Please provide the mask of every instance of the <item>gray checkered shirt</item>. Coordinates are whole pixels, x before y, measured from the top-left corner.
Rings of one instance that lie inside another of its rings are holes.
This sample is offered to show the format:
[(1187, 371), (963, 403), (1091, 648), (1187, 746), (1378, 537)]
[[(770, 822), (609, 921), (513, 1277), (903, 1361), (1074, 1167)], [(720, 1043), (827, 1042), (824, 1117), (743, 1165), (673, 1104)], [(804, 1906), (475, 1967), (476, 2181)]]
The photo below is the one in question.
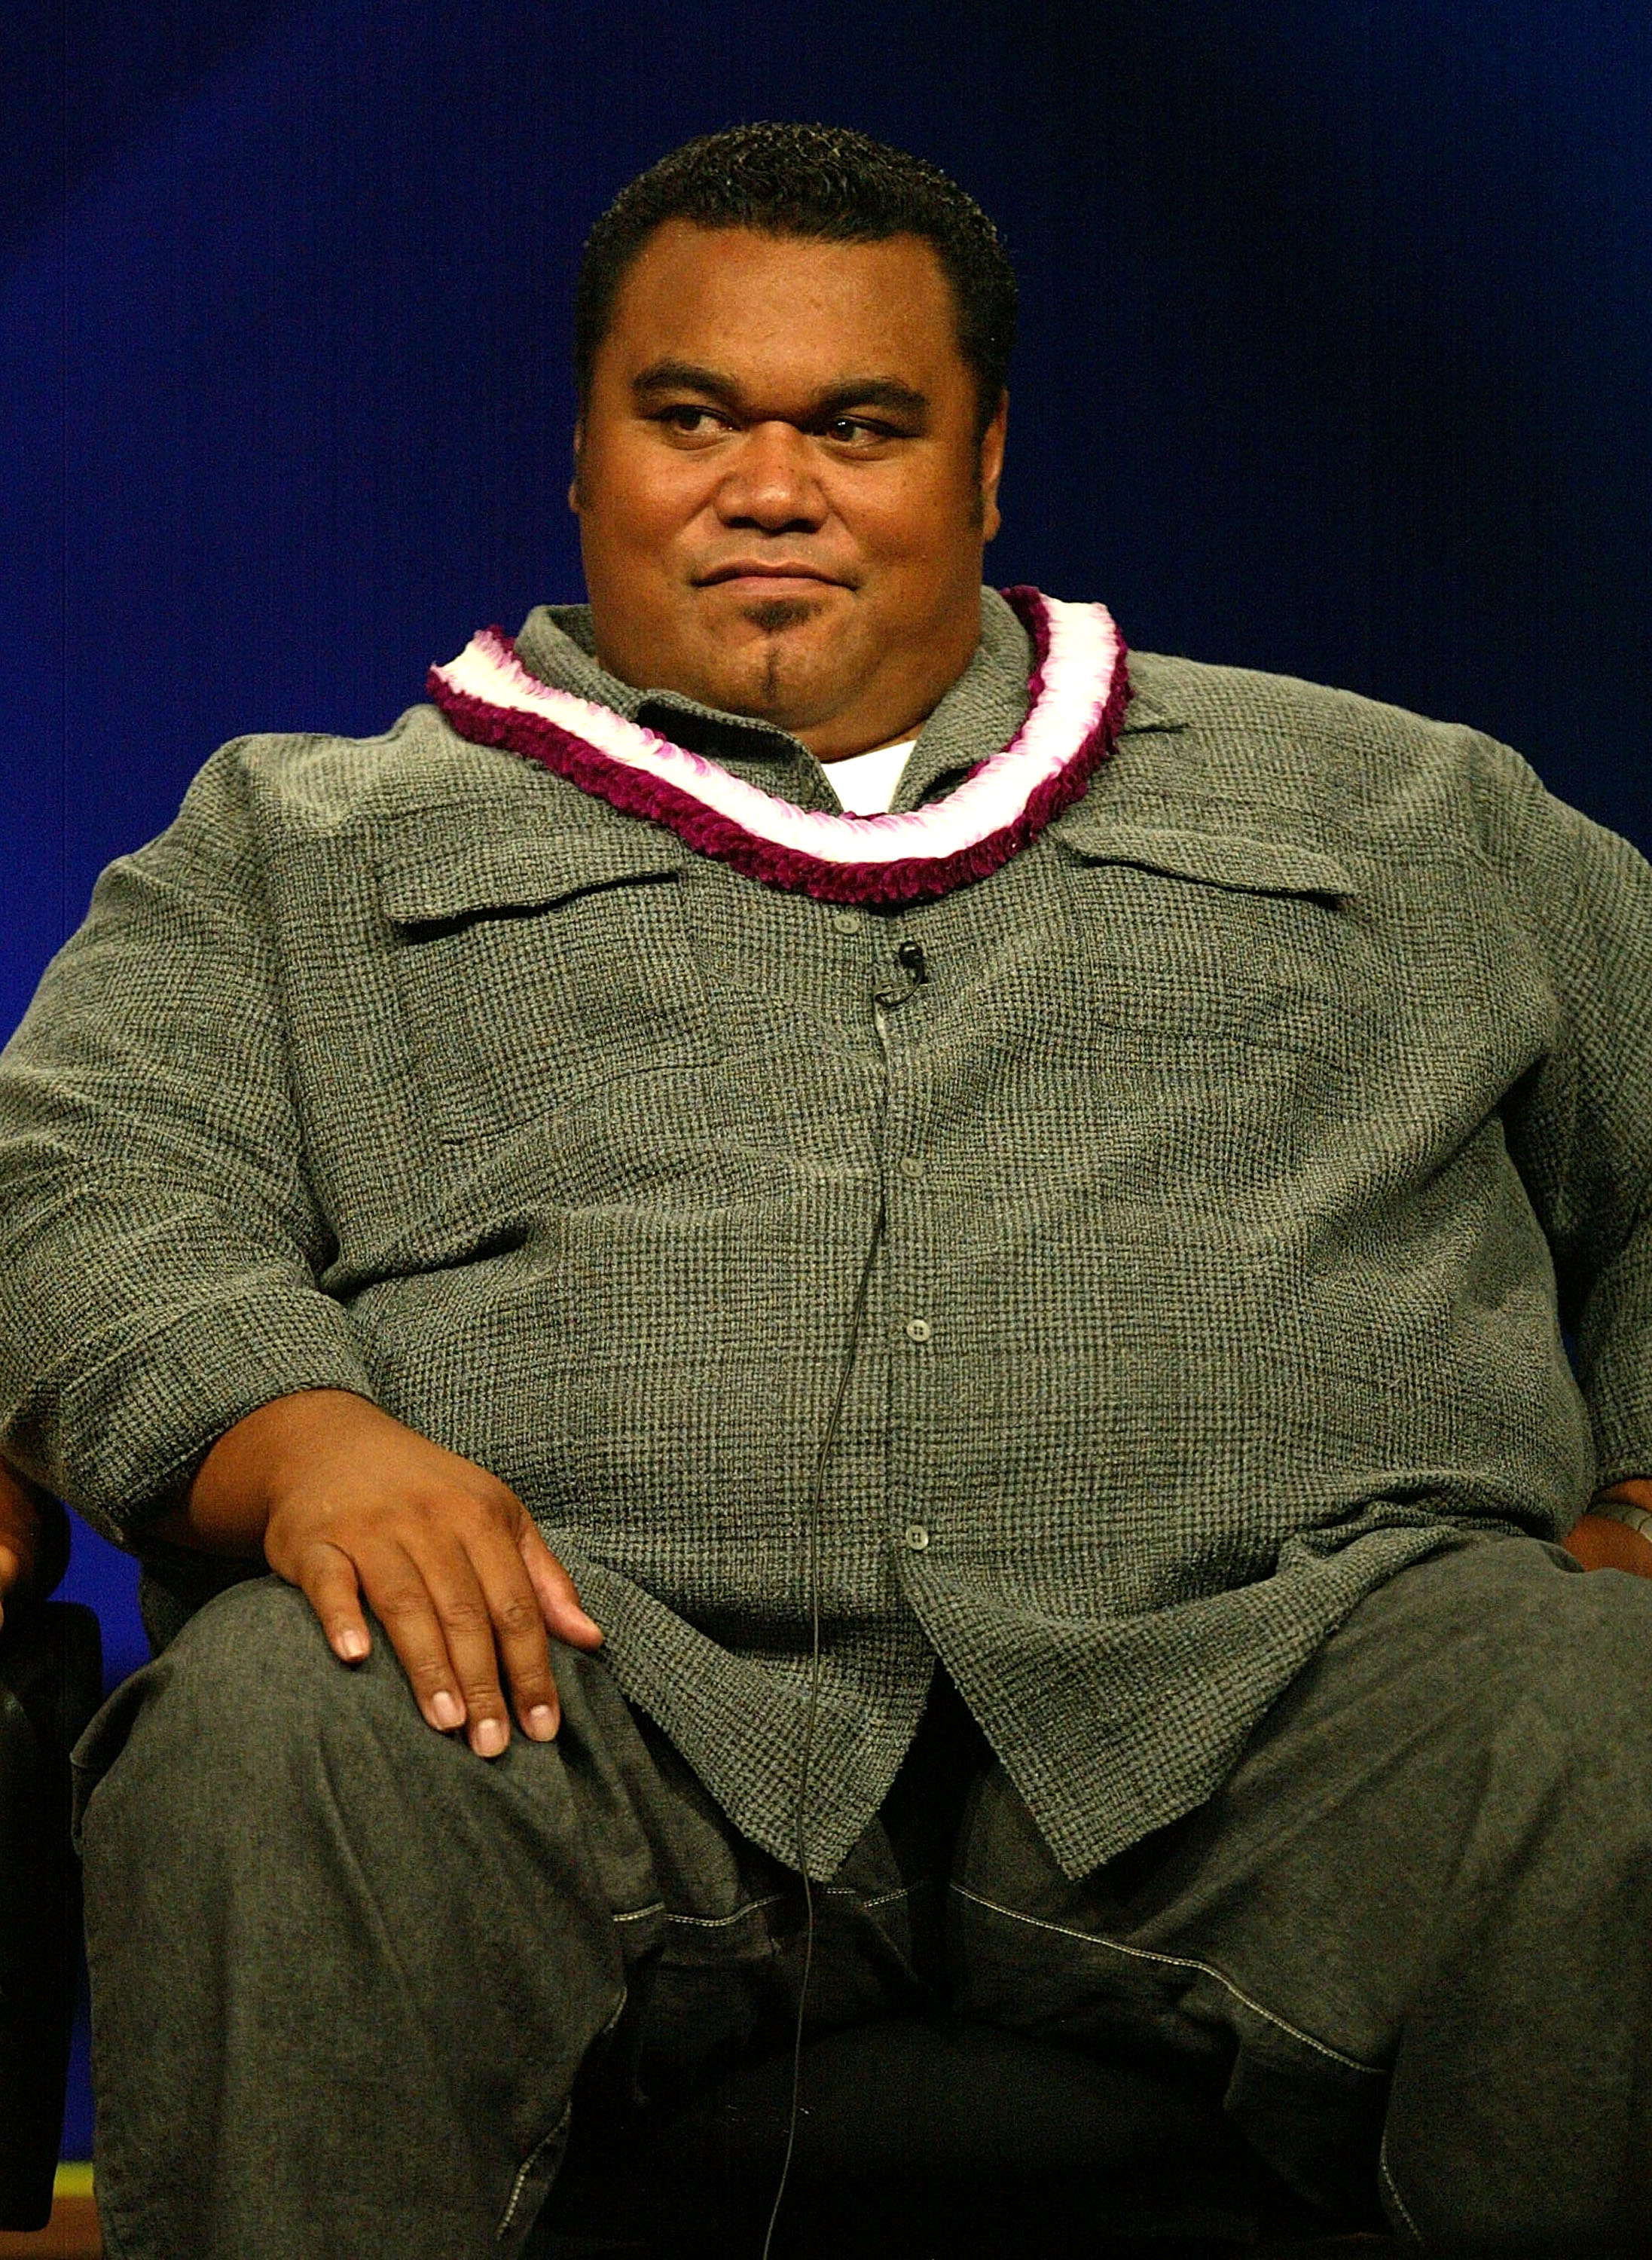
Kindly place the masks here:
[[(888, 1221), (819, 1509), (822, 1663), (810, 1795), (811, 1866), (828, 1873), (882, 1800), (942, 1658), (1065, 1868), (1076, 1874), (1205, 1798), (1272, 1699), (1372, 1587), (1460, 1533), (1563, 1532), (1598, 1483), (1652, 1470), (1652, 874), (1632, 849), (1553, 800), (1514, 755), (1477, 735), (1298, 683), (1139, 654), (1127, 732), (1086, 797), (997, 875), (905, 914), (841, 910), (767, 889), (510, 754), (467, 744), (423, 705), (376, 740), (256, 736), (215, 755), (165, 836), (111, 867), (0, 1065), (0, 1409), (7, 1450), (105, 1527), (130, 1534), (227, 1426), (274, 1395), (314, 1384), (354, 1389), (514, 1486), (576, 1577), (623, 1691), (664, 1727), (740, 1828), (790, 1859), (810, 1666), (806, 1515), (855, 1286), (881, 1211)], [(796, 740), (604, 676), (573, 609), (533, 614), (520, 649), (542, 676), (647, 720), (805, 806), (835, 806), (826, 776)], [(1028, 649), (1008, 607), (985, 596), (981, 650), (922, 733), (898, 807), (942, 794), (1023, 719)]]

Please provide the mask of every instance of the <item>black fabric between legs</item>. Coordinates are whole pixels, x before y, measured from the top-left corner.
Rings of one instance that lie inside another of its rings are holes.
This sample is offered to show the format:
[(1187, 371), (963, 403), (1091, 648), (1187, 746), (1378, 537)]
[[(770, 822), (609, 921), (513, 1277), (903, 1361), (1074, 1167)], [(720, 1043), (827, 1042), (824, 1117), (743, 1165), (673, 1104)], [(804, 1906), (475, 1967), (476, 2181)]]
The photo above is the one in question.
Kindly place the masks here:
[(96, 1710), (101, 1695), (101, 1647), (97, 1617), (78, 1604), (19, 1605), (0, 1627), (0, 2228), (36, 2228), (47, 2221), (62, 2119), (80, 1927), (79, 1870), (69, 1842), (69, 1751)]
[[(910, 2020), (830, 2035), (806, 2048), (797, 2140), (775, 2260), (1011, 2259), (1151, 2242), (1155, 2252), (1252, 2244), (1258, 2235), (1299, 2237), (1335, 2227), (1312, 2214), (1256, 2162), (1206, 2094), (1157, 2069), (1077, 2056), (1048, 2042), (956, 2021)], [(790, 2060), (776, 2058), (740, 2069), (663, 2122), (605, 2121), (597, 2099), (577, 2099), (567, 2163), (527, 2252), (527, 2260), (594, 2260), (604, 2253), (668, 2260), (758, 2255), (783, 2157), (790, 2097)]]
[[(1117, 2259), (1143, 2240), (1156, 2256), (1253, 2247), (1259, 2235), (1295, 2239), (1334, 2228), (1270, 2175), (1220, 2113), (1220, 2071), (1088, 2055), (1008, 2030), (939, 2013), (837, 2030), (805, 2046), (796, 2145), (772, 2260), (1038, 2260), (1105, 2249)], [(641, 2112), (598, 2055), (576, 2086), (569, 2152), (523, 2260), (759, 2260), (784, 2156), (792, 2097), (789, 2052), (740, 2065), (682, 2106)], [(947, 1871), (973, 1781), (989, 1756), (978, 1726), (939, 1668), (914, 1741), (880, 1815), (902, 1874), (911, 1880)], [(944, 1997), (944, 1947), (938, 1924), (919, 1922), (912, 1942), (916, 1967)]]

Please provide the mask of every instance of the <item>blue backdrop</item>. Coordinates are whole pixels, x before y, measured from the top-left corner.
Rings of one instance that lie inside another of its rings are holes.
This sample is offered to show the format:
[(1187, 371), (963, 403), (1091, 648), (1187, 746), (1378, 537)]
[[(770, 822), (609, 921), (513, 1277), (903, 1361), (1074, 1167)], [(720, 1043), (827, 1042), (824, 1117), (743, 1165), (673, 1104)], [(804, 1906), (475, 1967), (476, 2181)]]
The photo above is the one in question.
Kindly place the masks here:
[[(1490, 729), (1520, 747), (1563, 796), (1652, 847), (1648, 532), (1652, 459), (1652, 22), (1641, 0), (890, 0), (859, 15), (820, 0), (370, 0), (301, 7), (269, 0), (11, 0), (0, 36), (5, 120), (0, 281), (0, 446), (6, 521), (0, 597), (0, 1033), (11, 1027), (104, 861), (158, 831), (213, 744), (248, 728), (379, 729), (478, 624), (579, 592), (568, 478), (569, 275), (584, 230), (618, 185), (681, 138), (746, 117), (814, 116), (846, 121), (936, 158), (995, 213), (1024, 278), (1025, 315), (996, 577), (1108, 600), (1134, 644), (1310, 676)], [(70, 1588), (99, 1604), (115, 1672), (139, 1656), (127, 1563), (82, 1534)]]

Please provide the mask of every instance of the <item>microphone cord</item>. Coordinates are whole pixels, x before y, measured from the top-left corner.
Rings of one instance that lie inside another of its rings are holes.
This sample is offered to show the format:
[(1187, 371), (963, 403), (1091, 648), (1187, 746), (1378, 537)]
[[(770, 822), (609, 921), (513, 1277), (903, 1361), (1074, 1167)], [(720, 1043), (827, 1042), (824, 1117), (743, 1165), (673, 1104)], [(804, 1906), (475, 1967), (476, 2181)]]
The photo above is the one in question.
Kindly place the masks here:
[(793, 2034), (790, 2103), (786, 2139), (780, 2174), (762, 2246), (762, 2260), (769, 2260), (792, 2165), (800, 2113), (801, 2067), (806, 2003), (812, 1966), (816, 1924), (815, 1898), (808, 1864), (808, 1806), (811, 1770), (820, 1698), (821, 1654), (820, 1591), (821, 1542), (825, 1484), (859, 1346), (875, 1265), (886, 1233), (886, 1207), (881, 1191), (876, 1219), (854, 1296), (833, 1397), (817, 1449), (805, 1516), (806, 1578), (810, 1623), (810, 1666), (797, 1798), (796, 1858), (802, 1877), (805, 1917), (805, 1949)]

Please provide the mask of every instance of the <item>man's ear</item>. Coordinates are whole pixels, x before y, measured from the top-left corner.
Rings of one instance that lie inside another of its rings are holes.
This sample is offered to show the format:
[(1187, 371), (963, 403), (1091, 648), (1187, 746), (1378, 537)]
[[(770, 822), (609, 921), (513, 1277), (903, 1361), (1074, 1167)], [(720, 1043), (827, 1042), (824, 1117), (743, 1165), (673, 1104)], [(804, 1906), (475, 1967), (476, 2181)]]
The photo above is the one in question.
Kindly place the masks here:
[(574, 472), (568, 491), (568, 504), (570, 510), (576, 517), (581, 513), (581, 468), (583, 442), (583, 416), (576, 419), (573, 437)]
[(1004, 465), (1007, 419), (1008, 395), (1006, 390), (1001, 397), (994, 415), (983, 435), (980, 452), (981, 519), (983, 541), (991, 541), (999, 529), (1002, 517), (998, 505), (998, 494)]

